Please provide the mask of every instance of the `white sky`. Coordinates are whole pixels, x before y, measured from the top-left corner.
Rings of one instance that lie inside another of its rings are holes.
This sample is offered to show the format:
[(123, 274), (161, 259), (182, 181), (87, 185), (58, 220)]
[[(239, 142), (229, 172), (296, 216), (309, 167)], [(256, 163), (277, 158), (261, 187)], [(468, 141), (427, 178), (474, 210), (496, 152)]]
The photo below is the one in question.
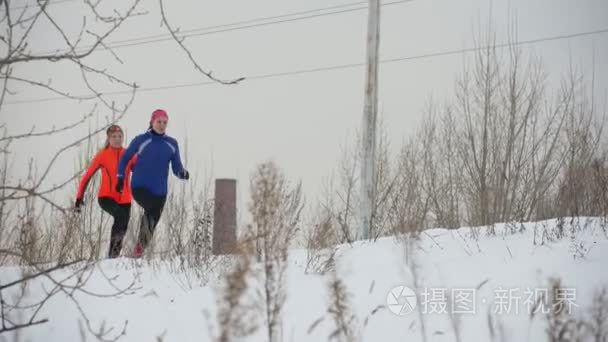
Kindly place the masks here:
[[(293, 180), (301, 179), (310, 200), (314, 201), (321, 185), (338, 165), (341, 149), (360, 127), (362, 115), (364, 68), (356, 68), (247, 81), (237, 86), (209, 85), (140, 93), (122, 123), (130, 138), (146, 129), (150, 112), (157, 108), (165, 108), (170, 114), (169, 134), (177, 138), (183, 150), (187, 135), (189, 146), (187, 167), (196, 174), (212, 168), (214, 177), (239, 179), (241, 197), (247, 197), (249, 175), (257, 163), (272, 157)], [(229, 78), (364, 62), (367, 11), (356, 11), (292, 22), (189, 38), (185, 42), (201, 64), (219, 77)], [(472, 47), (474, 34), (479, 25), (487, 26), (490, 2), (478, 0), (439, 1), (417, 0), (382, 7), (380, 58), (389, 59)], [(424, 108), (430, 96), (442, 102), (451, 94), (455, 77), (462, 70), (463, 60), (461, 54), (384, 64), (380, 68), (379, 107), (395, 149), (411, 133), (422, 118)], [(516, 18), (518, 40), (528, 40), (608, 28), (608, 0), (513, 0), (493, 2), (491, 11), (498, 42), (504, 42), (509, 13)], [(207, 81), (194, 71), (190, 62), (173, 40), (159, 43), (115, 49), (125, 64), (120, 65), (106, 52), (101, 52), (89, 61), (145, 88)], [(349, 1), (305, 1), (229, 0), (217, 1), (166, 1), (168, 16), (173, 25), (184, 30), (345, 4)], [(539, 43), (523, 49), (542, 57), (553, 85), (568, 69), (570, 62), (590, 76), (594, 54), (596, 91), (603, 96), (608, 88), (608, 33)], [(0, 112), (0, 122), (7, 124), (10, 133), (23, 132), (34, 124), (41, 129), (73, 121), (92, 107), (59, 100), (46, 102), (4, 105)], [(16, 75), (44, 80), (52, 78), (55, 85), (79, 94), (84, 88), (79, 76), (68, 64), (28, 63), (15, 68)], [(31, 145), (15, 144), (13, 176), (21, 177), (28, 157), (44, 163), (56, 146), (81, 135), (83, 131), (72, 131), (53, 139), (36, 139)], [(167, 33), (160, 25), (157, 1), (143, 0), (142, 6), (149, 14), (135, 18), (110, 37), (110, 41)], [(59, 21), (77, 30), (81, 22), (79, 0), (55, 4), (51, 9)], [(34, 32), (30, 45), (36, 51), (53, 50), (59, 41), (52, 29), (44, 28)], [(20, 92), (8, 98), (7, 102), (55, 96), (39, 90), (11, 86)], [(54, 179), (74, 168), (76, 153), (62, 159), (63, 166), (54, 171)], [(103, 83), (102, 89), (115, 90), (111, 84)], [(245, 209), (246, 198), (241, 198), (240, 210)], [(118, 104), (125, 96), (115, 96)], [(101, 116), (110, 114), (100, 109)]]

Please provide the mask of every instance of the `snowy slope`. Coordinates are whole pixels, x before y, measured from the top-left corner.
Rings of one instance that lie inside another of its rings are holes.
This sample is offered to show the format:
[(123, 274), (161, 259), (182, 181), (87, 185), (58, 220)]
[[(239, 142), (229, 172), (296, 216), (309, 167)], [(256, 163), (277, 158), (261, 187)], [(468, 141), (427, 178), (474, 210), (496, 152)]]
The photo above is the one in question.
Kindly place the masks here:
[[(411, 253), (406, 253), (405, 243), (393, 238), (382, 238), (375, 242), (360, 242), (350, 246), (341, 246), (338, 255), (338, 275), (347, 286), (357, 319), (355, 323), (363, 341), (422, 341), (420, 316), (422, 316), (428, 341), (456, 341), (455, 329), (461, 341), (491, 341), (488, 311), (497, 331), (503, 331), (507, 341), (546, 341), (546, 322), (542, 313), (530, 319), (530, 296), (549, 288), (549, 277), (561, 277), (563, 287), (570, 296), (574, 315), (582, 314), (591, 304), (595, 289), (608, 286), (608, 240), (601, 219), (581, 218), (572, 221), (567, 219), (564, 226), (564, 237), (556, 241), (549, 241), (559, 225), (557, 221), (496, 226), (497, 236), (488, 237), (482, 228), (463, 228), (456, 230), (434, 229), (425, 231)], [(216, 303), (223, 277), (219, 270), (206, 285), (200, 286), (194, 277), (169, 271), (169, 265), (151, 267), (147, 262), (122, 259), (101, 261), (87, 280), (85, 289), (99, 294), (115, 292), (107, 278), (118, 288), (124, 288), (134, 279), (136, 288), (120, 296), (107, 298), (77, 292), (73, 300), (65, 293), (59, 293), (46, 304), (39, 317), (49, 319), (48, 323), (0, 336), (1, 341), (80, 341), (85, 334), (87, 341), (96, 341), (83, 320), (83, 312), (89, 320), (90, 330), (113, 329), (105, 338), (121, 336), (121, 341), (171, 341), (212, 341), (217, 334)], [(305, 274), (306, 250), (294, 250), (290, 256), (287, 280), (288, 286), (283, 322), (283, 341), (325, 341), (334, 329), (334, 324), (327, 312), (329, 275)], [(392, 289), (399, 285), (416, 288), (412, 269), (417, 272), (418, 298), (416, 311), (400, 315), (393, 313), (386, 305)], [(34, 301), (53, 287), (49, 280), (38, 279), (29, 283), (27, 300)], [(455, 314), (451, 295), (473, 293), (475, 304), (454, 299), (465, 313)], [(19, 276), (18, 268), (1, 268), (2, 283)], [(266, 341), (263, 328), (244, 341)], [(68, 276), (67, 270), (53, 273), (56, 280)], [(126, 321), (125, 334), (121, 334)]]

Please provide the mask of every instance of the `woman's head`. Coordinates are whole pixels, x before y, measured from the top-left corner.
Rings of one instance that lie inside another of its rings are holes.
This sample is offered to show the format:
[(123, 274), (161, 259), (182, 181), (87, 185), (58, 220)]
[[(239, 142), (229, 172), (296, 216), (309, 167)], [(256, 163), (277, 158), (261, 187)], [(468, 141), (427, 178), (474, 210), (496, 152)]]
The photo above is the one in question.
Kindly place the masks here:
[(168, 121), (168, 115), (166, 111), (161, 109), (157, 109), (152, 113), (150, 121), (150, 129), (159, 134), (164, 134), (166, 130)]
[(116, 148), (122, 147), (123, 141), (123, 132), (120, 126), (116, 125), (111, 125), (106, 131), (107, 138), (106, 139), (106, 147), (111, 147), (109, 146)]

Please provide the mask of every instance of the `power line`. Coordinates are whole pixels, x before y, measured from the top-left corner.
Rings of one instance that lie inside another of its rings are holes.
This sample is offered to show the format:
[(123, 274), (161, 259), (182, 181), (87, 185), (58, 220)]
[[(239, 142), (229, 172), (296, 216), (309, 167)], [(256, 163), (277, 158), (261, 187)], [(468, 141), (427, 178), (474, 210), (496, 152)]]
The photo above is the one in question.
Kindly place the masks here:
[[(336, 14), (358, 11), (367, 9), (367, 6), (359, 7), (351, 9), (318, 14), (276, 21), (277, 19), (339, 9), (360, 5), (367, 5), (366, 1), (356, 2), (289, 13), (273, 16), (255, 18), (246, 20), (223, 24), (209, 26), (185, 30), (178, 33), (182, 38), (201, 36), (218, 33), (252, 28), (308, 19)], [(172, 34), (160, 34), (154, 35), (127, 39), (109, 42), (98, 48), (101, 50), (105, 50), (109, 48), (118, 48), (149, 44), (166, 41), (173, 40)], [(399, 0), (381, 4), (384, 6), (389, 6), (397, 4), (415, 1), (416, 0)], [(49, 4), (67, 2), (71, 2), (76, 0), (55, 0)], [(86, 50), (94, 46), (91, 45), (79, 47), (77, 51)], [(40, 54), (50, 54), (58, 52), (57, 50), (49, 50)], [(15, 9), (27, 7), (26, 6), (13, 8)], [(246, 24), (259, 23), (254, 25), (248, 25)], [(66, 53), (72, 50), (65, 49)], [(265, 22), (269, 20), (275, 20), (275, 21)]]
[[(346, 4), (297, 12), (282, 14), (282, 15), (258, 18), (237, 22), (192, 29), (177, 33), (182, 38), (197, 37), (226, 32), (235, 31), (273, 25), (339, 14), (359, 11), (367, 9), (367, 5), (353, 8), (314, 14), (308, 14), (365, 4), (367, 2), (358, 2), (356, 3)], [(173, 40), (173, 37), (169, 34), (158, 35), (128, 39), (119, 41), (109, 42), (97, 48), (103, 50), (144, 45)], [(383, 3), (382, 6), (389, 6), (416, 1), (414, 0), (397, 0)], [(85, 51), (93, 46), (84, 46), (77, 49), (77, 51)], [(56, 53), (58, 51), (48, 51), (44, 54)], [(299, 16), (295, 18), (280, 19), (293, 16)], [(184, 35), (183, 32), (189, 32)], [(66, 53), (70, 50), (64, 50)]]
[(431, 53), (414, 56), (394, 58), (380, 61), (383, 63), (387, 63), (434, 57), (459, 54), (494, 48), (500, 49), (512, 46), (530, 45), (543, 42), (561, 40), (605, 33), (608, 33), (608, 28), (596, 30), (576, 33), (528, 40), (521, 41), (510, 43), (504, 43), (481, 47), (479, 48), (468, 48)]
[[(33, 4), (20, 6), (18, 7), (12, 7), (9, 9), (14, 10), (19, 9), (23, 9), (27, 7), (32, 8), (38, 8), (38, 4), (36, 3)], [(68, 2), (73, 2), (77, 0), (57, 0), (51, 1), (49, 0), (49, 1), (48, 5), (52, 5), (57, 4)]]
[[(543, 42), (560, 40), (580, 37), (599, 34), (608, 33), (608, 28), (564, 35), (560, 35), (509, 43), (504, 43), (476, 48), (467, 48), (443, 51), (417, 55), (400, 57), (380, 60), (381, 64), (392, 63), (436, 57), (461, 54), (483, 50), (490, 48), (500, 49), (512, 46), (518, 46), (535, 44)], [(281, 72), (262, 74), (245, 77), (245, 81), (250, 80), (255, 80), (266, 79), (312, 73), (349, 69), (364, 66), (366, 63), (353, 63), (346, 64)], [(159, 91), (216, 84), (218, 82), (210, 81), (198, 82), (152, 87), (138, 88), (137, 92), (144, 92)], [(66, 97), (51, 97), (46, 98), (6, 102), (5, 104), (9, 105), (14, 104), (35, 103), (66, 99)], [(104, 95), (114, 95), (127, 94), (132, 92), (130, 89), (125, 91), (114, 91), (102, 93)]]
[[(221, 28), (249, 24), (257, 22), (288, 17), (313, 13), (323, 11), (332, 10), (365, 4), (367, 2), (363, 1), (361, 2), (357, 2), (327, 7), (295, 12), (287, 13), (275, 16), (261, 17), (246, 20), (223, 24), (209, 26), (185, 30), (180, 31), (178, 35), (185, 35), (202, 31), (206, 31)], [(106, 44), (111, 46), (117, 44), (128, 43), (151, 39), (171, 37), (171, 34), (160, 34), (158, 35), (154, 35), (142, 37), (109, 42)]]

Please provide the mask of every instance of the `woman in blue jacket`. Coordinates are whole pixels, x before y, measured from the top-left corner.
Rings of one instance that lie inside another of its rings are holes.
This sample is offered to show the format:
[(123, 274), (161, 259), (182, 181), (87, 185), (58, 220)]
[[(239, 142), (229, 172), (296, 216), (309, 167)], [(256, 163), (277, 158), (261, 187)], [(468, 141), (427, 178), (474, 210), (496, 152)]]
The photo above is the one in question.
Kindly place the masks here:
[[(183, 180), (189, 180), (189, 173), (184, 168), (181, 161), (178, 143), (175, 139), (165, 134), (168, 121), (168, 116), (166, 111), (159, 109), (152, 112), (149, 129), (144, 133), (134, 138), (121, 158), (118, 169), (118, 180), (124, 179), (127, 166), (132, 157), (136, 158), (132, 171), (131, 184), (131, 192), (134, 200), (145, 210), (141, 221), (139, 237), (133, 255), (139, 257), (143, 256), (144, 251), (153, 236), (154, 231), (160, 219), (167, 195), (169, 163), (175, 176)], [(119, 180), (115, 189), (122, 193), (123, 182)]]

